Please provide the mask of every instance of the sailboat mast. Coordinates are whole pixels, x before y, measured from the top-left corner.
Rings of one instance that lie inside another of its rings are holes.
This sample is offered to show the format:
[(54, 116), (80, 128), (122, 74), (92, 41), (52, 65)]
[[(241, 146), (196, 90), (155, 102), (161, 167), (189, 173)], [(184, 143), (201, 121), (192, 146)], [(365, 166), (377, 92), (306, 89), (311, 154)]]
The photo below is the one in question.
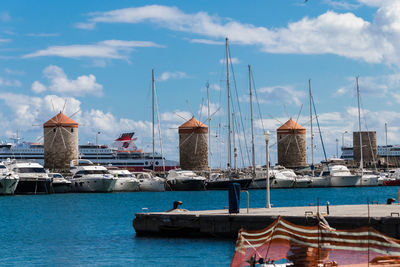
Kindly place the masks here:
[(360, 148), (360, 161), (361, 175), (363, 172), (363, 155), (362, 142), (361, 127), (360, 102), (360, 93), (359, 88), (358, 77), (356, 77), (357, 92), (358, 108), (358, 116), (359, 130)]
[(154, 172), (155, 170), (155, 163), (154, 165), (155, 159), (155, 154), (154, 156), (155, 150), (155, 120), (154, 107), (154, 103), (155, 95), (154, 97), (155, 92), (154, 81), (154, 69), (152, 69), (152, 168)]
[[(207, 94), (207, 100), (208, 116), (208, 161), (210, 165), (211, 159), (210, 154), (211, 156), (210, 149), (210, 128), (210, 119), (211, 121), (210, 114), (210, 105), (209, 88), (209, 83), (208, 80), (206, 84)], [(211, 171), (211, 168), (210, 169)]]
[(255, 172), (255, 151), (254, 138), (254, 134), (253, 115), (253, 102), (252, 97), (251, 78), (251, 67), (252, 66), (248, 65), (249, 75), (249, 86), (250, 100), (250, 104), (251, 122), (251, 133), (252, 151), (252, 172), (254, 178)]
[(314, 177), (314, 146), (313, 129), (313, 123), (312, 106), (312, 100), (311, 83), (311, 79), (309, 79), (309, 94), (310, 112), (310, 123), (311, 147), (311, 152), (312, 164), (311, 162), (312, 177)]
[(226, 50), (226, 62), (227, 82), (227, 103), (228, 131), (228, 170), (230, 173), (231, 169), (232, 161), (231, 140), (231, 120), (230, 115), (231, 117), (230, 106), (230, 99), (231, 97), (230, 92), (229, 73), (229, 53), (228, 42), (228, 38), (226, 38), (225, 46)]
[(388, 149), (387, 134), (387, 123), (385, 123), (385, 131), (386, 147), (386, 165), (388, 170), (389, 166), (389, 162), (388, 158), (389, 160), (388, 156), (389, 158)]

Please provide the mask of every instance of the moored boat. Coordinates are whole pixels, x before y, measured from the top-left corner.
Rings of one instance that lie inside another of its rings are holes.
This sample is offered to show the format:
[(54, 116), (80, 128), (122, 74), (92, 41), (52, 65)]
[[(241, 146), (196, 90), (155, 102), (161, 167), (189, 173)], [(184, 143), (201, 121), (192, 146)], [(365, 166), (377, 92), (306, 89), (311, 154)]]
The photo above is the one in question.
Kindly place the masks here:
[(172, 191), (194, 191), (205, 190), (205, 184), (206, 178), (201, 176), (199, 176), (192, 171), (184, 170), (170, 170), (166, 179), (167, 185), (166, 184), (166, 189)]
[(120, 169), (116, 168), (117, 169), (108, 169), (108, 170), (112, 176), (113, 175), (116, 180), (115, 186), (113, 191), (118, 192), (128, 192), (139, 191), (139, 181), (135, 176), (135, 175), (124, 169)]
[(19, 181), (15, 190), (15, 194), (32, 194), (47, 193), (51, 193), (51, 180), (43, 166), (37, 163), (33, 162), (23, 162), (14, 160), (6, 163), (6, 167), (19, 176)]
[(13, 172), (9, 171), (5, 165), (4, 163), (0, 163), (0, 195), (7, 195), (14, 194), (14, 193), (19, 181), (19, 176)]
[(135, 175), (139, 181), (139, 191), (160, 192), (166, 191), (165, 190), (166, 180), (163, 178), (157, 176), (153, 176), (151, 173), (145, 172), (134, 172)]
[(66, 193), (71, 191), (71, 181), (70, 181), (66, 179), (59, 173), (49, 173), (49, 177), (50, 177), (52, 182), (51, 183), (52, 192), (57, 193)]
[(72, 187), (72, 192), (113, 192), (116, 181), (108, 171), (105, 167), (95, 165), (91, 162), (87, 160), (84, 162), (81, 160), (79, 160), (79, 164), (77, 166), (74, 161), (71, 164), (71, 171), (73, 175), (71, 179)]

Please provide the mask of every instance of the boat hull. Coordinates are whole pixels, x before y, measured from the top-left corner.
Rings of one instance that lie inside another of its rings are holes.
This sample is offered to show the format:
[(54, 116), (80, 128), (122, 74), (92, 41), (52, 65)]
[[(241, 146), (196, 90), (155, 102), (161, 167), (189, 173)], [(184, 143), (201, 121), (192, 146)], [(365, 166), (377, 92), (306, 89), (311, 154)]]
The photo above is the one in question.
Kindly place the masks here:
[(248, 189), (253, 180), (254, 179), (248, 178), (243, 178), (239, 179), (235, 179), (227, 180), (229, 179), (223, 180), (216, 180), (206, 181), (206, 185), (205, 185), (207, 190), (226, 190), (228, 189), (230, 184), (235, 183), (241, 184), (240, 185), (242, 190), (243, 189)]
[(124, 178), (117, 178), (114, 189), (114, 192), (129, 192), (138, 191), (139, 189), (139, 181), (135, 180), (128, 179)]
[(311, 186), (315, 188), (327, 187), (330, 186), (330, 179), (327, 177), (313, 177), (311, 181), (312, 181), (312, 182)]
[(349, 187), (356, 186), (360, 179), (360, 176), (356, 175), (350, 175), (348, 176), (333, 176), (329, 177), (330, 183), (329, 185), (332, 187)]
[(33, 179), (35, 178), (28, 179), (24, 179), (20, 178), (15, 191), (15, 194), (44, 194), (51, 193), (51, 180), (49, 179)]
[(281, 179), (273, 178), (271, 182), (270, 188), (293, 188), (294, 184), (294, 179)]
[(167, 180), (166, 190), (170, 191), (200, 191), (205, 190), (205, 182), (204, 180), (190, 179), (169, 179), (171, 180)]
[(53, 181), (52, 186), (52, 191), (55, 193), (66, 193), (71, 192), (71, 183), (54, 183)]
[(377, 176), (371, 175), (367, 175), (365, 176), (361, 176), (356, 186), (378, 186), (379, 184), (379, 180), (378, 182), (379, 177)]
[(18, 178), (0, 178), (0, 195), (9, 195), (14, 194), (15, 191), (18, 184), (19, 180)]
[(161, 192), (165, 191), (165, 180), (161, 179), (140, 179), (139, 182), (139, 189), (140, 191), (149, 192)]
[(100, 177), (98, 178), (81, 178), (73, 179), (71, 180), (72, 184), (72, 191), (75, 192), (112, 192), (114, 188), (116, 181), (116, 179), (112, 178), (104, 178)]

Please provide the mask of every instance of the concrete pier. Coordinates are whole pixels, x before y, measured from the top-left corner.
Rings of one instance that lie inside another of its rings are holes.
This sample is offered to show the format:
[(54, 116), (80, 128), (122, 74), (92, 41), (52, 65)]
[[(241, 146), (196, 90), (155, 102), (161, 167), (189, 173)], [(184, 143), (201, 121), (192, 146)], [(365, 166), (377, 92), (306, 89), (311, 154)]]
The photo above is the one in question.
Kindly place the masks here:
[(227, 210), (188, 211), (181, 209), (177, 209), (167, 212), (137, 213), (133, 221), (133, 226), (138, 236), (150, 235), (161, 236), (191, 236), (214, 237), (225, 237), (236, 238), (238, 230), (242, 227), (252, 230), (265, 228), (279, 216), (293, 223), (300, 225), (309, 226), (316, 225), (318, 221), (316, 215), (318, 211), (323, 215), (331, 227), (338, 229), (352, 229), (364, 226), (370, 225), (380, 232), (395, 238), (400, 239), (400, 205), (396, 204), (390, 205), (369, 205), (369, 213), (367, 205), (353, 205), (329, 206), (329, 214), (326, 206), (280, 207), (267, 209), (263, 208), (251, 209), (241, 209), (239, 214), (229, 214)]

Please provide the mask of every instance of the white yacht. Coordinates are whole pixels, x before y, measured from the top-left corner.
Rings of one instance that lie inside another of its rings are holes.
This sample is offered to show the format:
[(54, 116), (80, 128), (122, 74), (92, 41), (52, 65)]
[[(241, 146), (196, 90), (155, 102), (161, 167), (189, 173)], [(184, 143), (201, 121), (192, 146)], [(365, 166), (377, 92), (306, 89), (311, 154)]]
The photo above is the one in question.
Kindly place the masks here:
[(279, 166), (275, 166), (272, 172), (273, 173), (273, 177), (270, 185), (272, 189), (273, 188), (290, 188), (294, 187), (295, 179), (297, 176), (294, 171), (290, 169), (286, 169), (285, 167), (281, 166), (277, 165)]
[(360, 179), (360, 175), (353, 175), (346, 166), (342, 165), (327, 165), (329, 166), (325, 166), (321, 172), (320, 177), (326, 177), (329, 181), (329, 186), (334, 187), (345, 187), (356, 186)]
[(51, 180), (43, 166), (37, 163), (33, 162), (22, 162), (14, 160), (6, 163), (6, 167), (19, 176), (19, 181), (16, 188), (15, 193), (26, 194), (51, 193)]
[(176, 191), (190, 191), (205, 190), (205, 184), (206, 178), (201, 176), (199, 176), (192, 171), (184, 170), (170, 170), (167, 177), (166, 181), (167, 183), (166, 188), (167, 190)]
[(330, 185), (330, 180), (328, 176), (313, 176), (315, 177), (311, 177), (311, 187), (315, 188), (324, 187), (329, 187)]
[(73, 175), (71, 179), (72, 187), (72, 192), (109, 192), (113, 191), (117, 179), (113, 178), (112, 176), (105, 167), (95, 165), (88, 160), (83, 161), (79, 159), (79, 164), (75, 166), (75, 161), (71, 161), (71, 171)]
[(380, 176), (373, 173), (372, 171), (368, 170), (362, 170), (363, 171), (356, 174), (360, 175), (360, 178), (358, 182), (357, 182), (356, 186), (378, 186), (379, 184), (379, 180)]
[(114, 169), (108, 169), (108, 170), (112, 176), (113, 175), (116, 180), (115, 186), (113, 191), (118, 192), (128, 192), (139, 191), (139, 180), (135, 177), (136, 176), (127, 170), (125, 169), (112, 168)]
[(49, 177), (51, 178), (52, 182), (51, 184), (52, 188), (52, 192), (57, 193), (66, 193), (71, 191), (71, 181), (70, 181), (66, 179), (59, 173), (49, 173)]
[(7, 195), (14, 194), (15, 191), (19, 181), (19, 176), (13, 172), (8, 170), (4, 163), (0, 162), (0, 195)]
[(151, 173), (145, 172), (134, 172), (134, 173), (139, 181), (139, 190), (142, 191), (161, 192), (165, 191), (165, 187), (166, 181), (165, 179), (157, 176), (153, 176)]

